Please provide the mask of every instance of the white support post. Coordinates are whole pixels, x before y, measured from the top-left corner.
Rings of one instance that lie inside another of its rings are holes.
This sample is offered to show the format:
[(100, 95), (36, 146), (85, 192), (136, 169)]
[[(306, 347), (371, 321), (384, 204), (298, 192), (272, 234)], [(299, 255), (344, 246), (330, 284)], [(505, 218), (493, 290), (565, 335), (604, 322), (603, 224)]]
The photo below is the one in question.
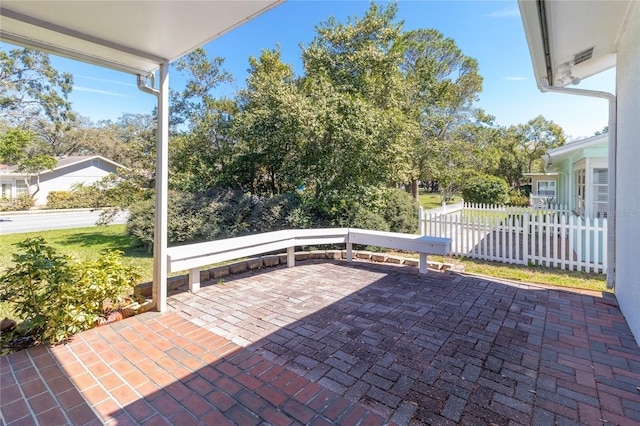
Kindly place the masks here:
[(353, 258), (352, 248), (352, 244), (351, 242), (347, 242), (346, 244), (347, 256), (347, 260), (348, 262), (352, 262)]
[(427, 254), (425, 253), (419, 253), (419, 272), (422, 274), (426, 274), (427, 272)]
[(154, 243), (154, 266), (152, 296), (155, 309), (160, 312), (165, 312), (167, 308), (167, 271), (168, 267), (167, 252), (167, 240), (168, 218), (167, 212), (168, 198), (168, 150), (169, 128), (169, 62), (160, 65), (160, 72), (158, 98), (158, 119), (156, 155), (156, 185)]
[(189, 275), (189, 289), (191, 293), (198, 291), (200, 288), (200, 268), (194, 268), (190, 270)]
[(295, 247), (288, 247), (287, 250), (287, 267), (294, 267), (295, 265)]

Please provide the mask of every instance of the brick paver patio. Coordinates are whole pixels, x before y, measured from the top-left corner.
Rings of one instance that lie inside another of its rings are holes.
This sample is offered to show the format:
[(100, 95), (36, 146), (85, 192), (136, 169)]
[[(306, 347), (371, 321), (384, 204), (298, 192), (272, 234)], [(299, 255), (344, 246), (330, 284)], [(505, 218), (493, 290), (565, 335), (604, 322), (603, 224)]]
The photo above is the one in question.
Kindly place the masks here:
[(276, 424), (438, 424), (507, 425), (598, 424), (640, 425), (640, 351), (612, 296), (504, 283), (449, 272), (421, 275), (411, 267), (323, 260), (303, 262), (294, 268), (272, 269), (228, 277), (193, 294), (180, 292), (169, 299), (171, 314), (148, 313), (80, 334), (69, 345), (26, 350), (1, 359), (2, 377), (1, 410), (5, 424)]

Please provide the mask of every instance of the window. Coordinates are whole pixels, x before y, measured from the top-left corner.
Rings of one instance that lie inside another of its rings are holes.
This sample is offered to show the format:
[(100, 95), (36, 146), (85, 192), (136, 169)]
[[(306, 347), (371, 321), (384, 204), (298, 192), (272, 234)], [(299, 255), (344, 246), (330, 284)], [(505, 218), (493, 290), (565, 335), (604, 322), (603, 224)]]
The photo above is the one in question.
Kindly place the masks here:
[(574, 209), (577, 214), (582, 216), (584, 215), (585, 201), (585, 190), (586, 176), (585, 169), (575, 170), (575, 204)]
[(603, 217), (607, 217), (608, 203), (608, 169), (604, 168), (600, 168), (598, 169), (593, 169), (593, 216), (597, 218)]
[(556, 196), (556, 181), (537, 181), (537, 195), (546, 197), (555, 198)]
[(4, 198), (12, 198), (12, 184), (2, 183), (1, 186), (1, 196)]
[(27, 184), (22, 180), (16, 182), (16, 193), (17, 195), (24, 194), (29, 194), (29, 190)]

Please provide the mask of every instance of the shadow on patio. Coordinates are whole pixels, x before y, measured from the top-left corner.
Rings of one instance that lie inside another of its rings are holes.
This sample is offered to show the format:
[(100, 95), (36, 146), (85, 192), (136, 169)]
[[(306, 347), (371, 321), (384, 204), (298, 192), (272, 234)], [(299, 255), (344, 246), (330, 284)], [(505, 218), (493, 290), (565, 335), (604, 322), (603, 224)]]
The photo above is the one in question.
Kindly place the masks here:
[(612, 296), (507, 284), (451, 273), (418, 274), (415, 268), (335, 261), (308, 261), (294, 268), (282, 268), (228, 277), (224, 283), (204, 287), (198, 294), (178, 293), (168, 300), (174, 313), (162, 315), (149, 313), (81, 334), (71, 344), (52, 348), (33, 348), (2, 360), (2, 413), (5, 423), (85, 424), (107, 422), (115, 424), (261, 424), (458, 424), (640, 424), (640, 351)]

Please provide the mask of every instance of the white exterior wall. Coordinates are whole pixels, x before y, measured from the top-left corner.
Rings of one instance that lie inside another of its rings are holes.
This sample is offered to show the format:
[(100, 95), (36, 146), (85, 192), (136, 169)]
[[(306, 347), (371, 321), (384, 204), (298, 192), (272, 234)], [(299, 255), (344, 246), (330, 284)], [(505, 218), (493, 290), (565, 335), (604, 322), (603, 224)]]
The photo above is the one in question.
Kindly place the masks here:
[[(35, 205), (46, 205), (48, 193), (54, 191), (69, 191), (73, 185), (81, 183), (88, 186), (100, 180), (109, 174), (116, 172), (116, 167), (103, 161), (99, 161), (98, 165), (92, 165), (91, 160), (87, 161), (57, 170), (52, 173), (46, 173), (40, 176), (40, 190), (35, 196)], [(33, 185), (31, 189), (32, 193), (37, 189)], [(35, 185), (35, 179), (31, 181)]]
[(627, 26), (621, 38), (617, 54), (617, 106), (618, 110), (617, 155), (616, 233), (616, 269), (615, 292), (622, 311), (637, 341), (640, 345), (640, 264), (638, 260), (640, 256), (640, 188), (640, 118), (640, 4), (634, 3)]

